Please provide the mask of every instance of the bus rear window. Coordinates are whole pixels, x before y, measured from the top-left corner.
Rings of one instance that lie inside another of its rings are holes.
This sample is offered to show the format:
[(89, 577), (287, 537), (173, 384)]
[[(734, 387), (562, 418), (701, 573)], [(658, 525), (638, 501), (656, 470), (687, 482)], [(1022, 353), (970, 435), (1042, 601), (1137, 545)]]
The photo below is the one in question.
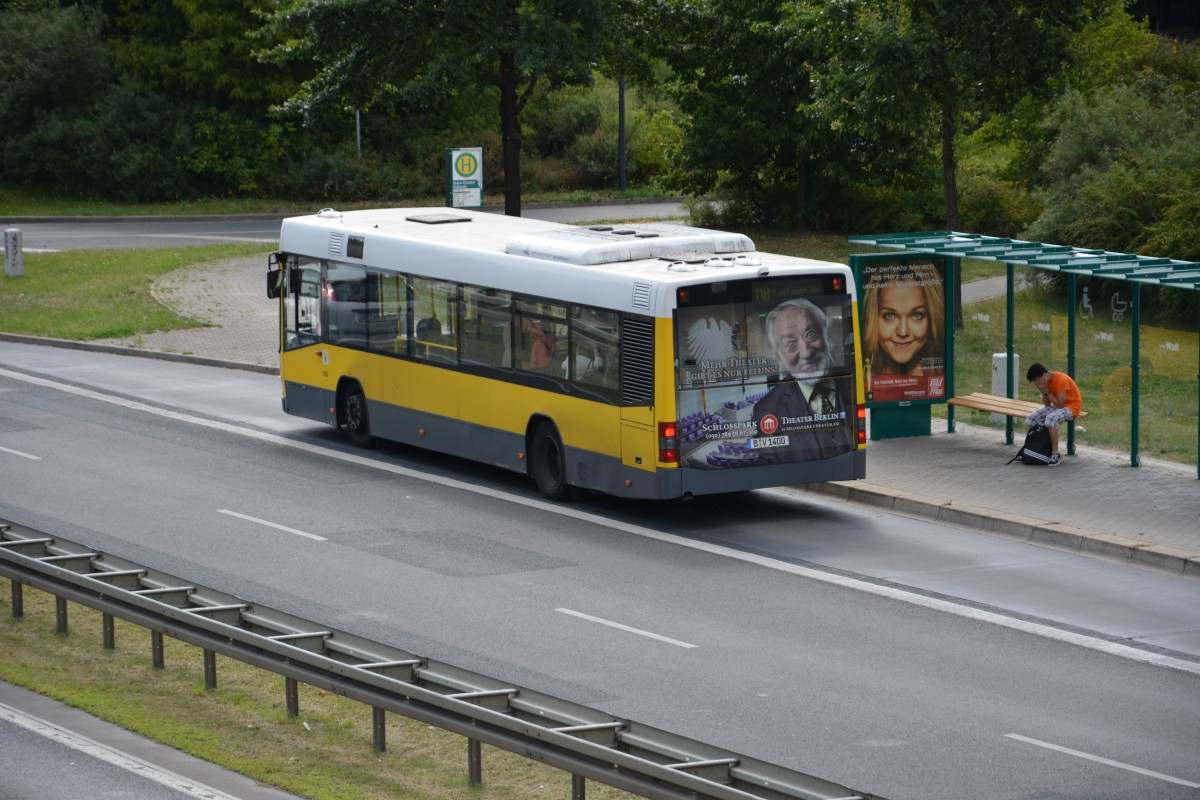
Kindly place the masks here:
[[(821, 275), (812, 277), (749, 281), (729, 284), (723, 299), (707, 285), (687, 288), (689, 303), (677, 310), (679, 388), (690, 388), (755, 385), (789, 374), (830, 376), (854, 372), (854, 338), (850, 295), (845, 293), (844, 276)], [(696, 296), (707, 296), (713, 303), (697, 303)]]

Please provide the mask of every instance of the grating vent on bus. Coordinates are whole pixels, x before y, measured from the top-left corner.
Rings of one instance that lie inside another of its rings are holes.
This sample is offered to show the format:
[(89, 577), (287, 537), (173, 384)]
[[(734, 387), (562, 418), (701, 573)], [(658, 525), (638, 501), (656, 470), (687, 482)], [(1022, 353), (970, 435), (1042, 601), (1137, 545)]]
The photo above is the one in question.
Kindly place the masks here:
[(651, 285), (642, 283), (634, 283), (632, 307), (649, 310), (650, 306), (652, 289)]
[(342, 256), (345, 252), (345, 234), (340, 232), (330, 233), (329, 248), (329, 255), (334, 256)]
[(652, 320), (625, 317), (621, 318), (621, 353), (620, 357), (621, 397), (622, 403), (630, 405), (645, 405), (653, 403), (654, 326)]

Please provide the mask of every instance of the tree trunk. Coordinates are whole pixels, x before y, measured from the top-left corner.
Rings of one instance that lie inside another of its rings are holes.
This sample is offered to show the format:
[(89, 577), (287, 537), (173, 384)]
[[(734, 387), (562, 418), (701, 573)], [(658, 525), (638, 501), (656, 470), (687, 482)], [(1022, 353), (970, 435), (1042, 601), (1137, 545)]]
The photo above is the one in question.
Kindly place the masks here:
[(521, 183), (520, 164), (522, 133), (519, 115), (515, 55), (511, 53), (503, 53), (500, 57), (500, 108), (503, 154), (505, 214), (511, 216), (521, 216)]
[(801, 159), (798, 164), (797, 209), (795, 216), (795, 229), (797, 233), (806, 233), (809, 229), (806, 213), (808, 205), (812, 196), (812, 188), (810, 164), (809, 159)]
[[(960, 226), (956, 174), (956, 161), (954, 151), (954, 143), (956, 135), (956, 118), (954, 106), (948, 102), (942, 102), (942, 156), (944, 193), (946, 208), (946, 226), (948, 231), (957, 231)], [(964, 328), (963, 314), (961, 258), (953, 258), (951, 267), (955, 272), (954, 323), (956, 331)]]
[(960, 224), (959, 217), (954, 144), (956, 133), (955, 108), (948, 102), (942, 102), (942, 156), (944, 195), (946, 207), (946, 225), (948, 230), (956, 231)]

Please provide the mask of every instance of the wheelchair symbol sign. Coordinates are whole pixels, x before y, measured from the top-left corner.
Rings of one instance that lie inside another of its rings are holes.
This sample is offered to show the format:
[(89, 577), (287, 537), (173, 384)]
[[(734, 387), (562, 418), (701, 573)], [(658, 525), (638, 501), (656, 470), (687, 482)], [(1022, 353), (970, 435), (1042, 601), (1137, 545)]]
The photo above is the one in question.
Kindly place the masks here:
[(1083, 319), (1089, 319), (1093, 317), (1093, 308), (1088, 293), (1088, 287), (1084, 287), (1082, 290), (1082, 298), (1079, 304), (1079, 317)]

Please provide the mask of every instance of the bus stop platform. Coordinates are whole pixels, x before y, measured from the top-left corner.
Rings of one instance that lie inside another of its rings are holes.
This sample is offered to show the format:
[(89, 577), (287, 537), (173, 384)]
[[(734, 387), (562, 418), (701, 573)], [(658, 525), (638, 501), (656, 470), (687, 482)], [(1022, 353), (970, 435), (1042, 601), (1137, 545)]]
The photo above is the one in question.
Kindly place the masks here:
[(1017, 450), (1024, 433), (1017, 434), (1015, 444), (1006, 444), (1004, 426), (994, 428), (956, 424), (956, 433), (946, 433), (946, 420), (934, 418), (931, 436), (869, 441), (866, 480), (808, 486), (807, 490), (912, 516), (923, 517), (1041, 545), (1129, 563), (1200, 579), (1200, 485), (1192, 466), (1143, 458), (1140, 467), (1131, 467), (1128, 454), (1077, 445), (1075, 455), (1064, 455), (1060, 466), (1050, 467), (1008, 463)]
[[(804, 491), (1051, 547), (1200, 579), (1200, 486), (1195, 466), (1142, 459), (1141, 467), (1131, 467), (1128, 454), (1081, 446), (1054, 468), (1007, 463), (1018, 448), (1005, 442), (1005, 429), (956, 424), (956, 433), (947, 433), (945, 420), (934, 418), (931, 435), (869, 441), (866, 480), (796, 487)], [(153, 288), (160, 300), (183, 315), (203, 319), (208, 326), (83, 344), (0, 334), (3, 339), (177, 360), (262, 372), (277, 371), (277, 306), (265, 296), (266, 259), (257, 256), (191, 267), (166, 275)]]

